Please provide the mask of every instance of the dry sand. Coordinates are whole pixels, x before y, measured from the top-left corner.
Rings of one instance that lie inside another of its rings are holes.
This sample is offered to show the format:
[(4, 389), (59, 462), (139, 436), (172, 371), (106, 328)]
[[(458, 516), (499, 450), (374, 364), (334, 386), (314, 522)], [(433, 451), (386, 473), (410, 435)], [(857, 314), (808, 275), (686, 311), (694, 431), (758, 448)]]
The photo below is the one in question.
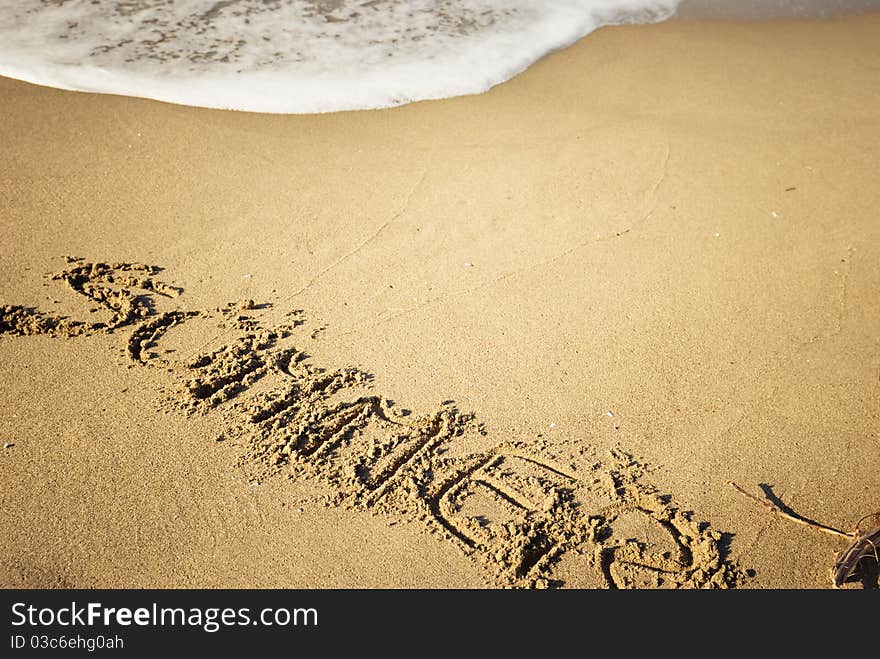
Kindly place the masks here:
[(139, 99), (70, 93), (0, 78), (2, 225), (0, 307), (0, 586), (215, 586), (335, 587), (654, 586), (827, 587), (833, 557), (847, 542), (780, 520), (733, 491), (731, 479), (760, 494), (759, 484), (798, 514), (846, 530), (880, 506), (878, 394), (880, 390), (880, 192), (876, 175), (880, 148), (880, 16), (826, 22), (750, 24), (682, 22), (603, 29), (488, 93), (385, 110), (317, 116), (267, 116), (180, 107)]

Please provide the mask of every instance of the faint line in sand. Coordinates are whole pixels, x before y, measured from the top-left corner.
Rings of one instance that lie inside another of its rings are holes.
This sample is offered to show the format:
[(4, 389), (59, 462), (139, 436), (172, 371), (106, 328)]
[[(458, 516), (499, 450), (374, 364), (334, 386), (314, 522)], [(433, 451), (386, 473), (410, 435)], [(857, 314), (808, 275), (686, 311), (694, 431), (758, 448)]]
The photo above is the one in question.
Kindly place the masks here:
[[(289, 295), (281, 299), (280, 303), (287, 303), (313, 286), (318, 280), (343, 263), (360, 252), (376, 239), (385, 229), (405, 214), (408, 209), (413, 197), (426, 178), (428, 170), (425, 166), (421, 175), (415, 182), (404, 199), (400, 207), (390, 218), (386, 220), (373, 232), (352, 249), (339, 257), (333, 262), (314, 275), (301, 287)], [(212, 337), (190, 354), (193, 356), (201, 352), (209, 345), (228, 334), (232, 330), (228, 328)], [(269, 307), (261, 313), (252, 317), (257, 320), (262, 320), (273, 307)]]
[(846, 267), (842, 269), (842, 274), (840, 288), (840, 293), (838, 297), (836, 329), (831, 333), (824, 338), (830, 338), (839, 334), (843, 329), (848, 297), (848, 284), (853, 265), (852, 264), (855, 252), (855, 248), (851, 246), (847, 248), (847, 257), (844, 259)]
[(336, 336), (340, 337), (354, 335), (369, 331), (403, 316), (421, 310), (438, 302), (475, 293), (530, 271), (547, 266), (563, 259), (580, 250), (595, 244), (608, 241), (626, 235), (646, 222), (652, 217), (658, 206), (656, 198), (657, 192), (667, 176), (671, 152), (670, 145), (667, 141), (663, 161), (660, 167), (660, 174), (646, 196), (654, 201), (650, 209), (640, 218), (624, 229), (583, 241), (547, 258), (522, 266), (476, 286), (433, 297), (415, 305), (402, 309), (383, 318), (379, 321), (368, 326), (349, 330)]
[(369, 236), (354, 248), (341, 256), (335, 261), (310, 278), (307, 283), (282, 300), (286, 302), (308, 290), (315, 282), (347, 260), (357, 254), (376, 239), (387, 227), (405, 214), (415, 193), (425, 180), (427, 173), (426, 167), (419, 178), (414, 184), (405, 198), (401, 206), (389, 219), (384, 222)]

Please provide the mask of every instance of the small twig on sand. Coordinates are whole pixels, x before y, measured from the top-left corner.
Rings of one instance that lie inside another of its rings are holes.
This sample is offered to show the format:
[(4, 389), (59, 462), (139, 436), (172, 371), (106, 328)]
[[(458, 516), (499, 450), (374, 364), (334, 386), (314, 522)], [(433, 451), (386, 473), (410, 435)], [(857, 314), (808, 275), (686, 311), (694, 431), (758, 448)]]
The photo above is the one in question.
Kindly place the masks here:
[(872, 519), (876, 522), (880, 522), (880, 512), (864, 516), (856, 525), (854, 533), (846, 533), (828, 526), (797, 517), (784, 511), (768, 500), (756, 497), (734, 482), (727, 481), (733, 488), (743, 495), (769, 510), (773, 513), (790, 521), (836, 536), (845, 538), (851, 542), (844, 551), (837, 555), (832, 571), (832, 580), (835, 588), (840, 588), (855, 575), (860, 568), (860, 563), (867, 558), (873, 558), (875, 563), (880, 563), (878, 552), (880, 545), (880, 523), (866, 531), (861, 531), (861, 524), (867, 519)]
[(795, 523), (801, 524), (813, 529), (833, 535), (851, 540), (855, 538), (856, 534), (843, 532), (835, 528), (806, 520), (787, 513), (766, 499), (761, 499), (750, 493), (733, 481), (727, 481), (733, 488), (743, 495), (766, 508), (775, 514)]

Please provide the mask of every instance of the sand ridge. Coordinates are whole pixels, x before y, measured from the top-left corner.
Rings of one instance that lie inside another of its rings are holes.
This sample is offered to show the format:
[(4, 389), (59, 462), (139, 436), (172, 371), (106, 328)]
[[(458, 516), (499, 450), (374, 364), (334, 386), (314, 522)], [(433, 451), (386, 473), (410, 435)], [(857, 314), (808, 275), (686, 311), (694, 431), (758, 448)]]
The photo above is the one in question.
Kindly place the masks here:
[[(239, 466), (259, 481), (283, 473), (291, 478), (320, 480), (334, 491), (323, 503), (399, 519), (417, 520), (443, 540), (455, 544), (485, 570), (488, 580), (499, 587), (552, 587), (564, 585), (574, 572), (577, 583), (613, 588), (726, 588), (743, 582), (743, 572), (727, 559), (722, 534), (699, 522), (648, 481), (645, 466), (621, 448), (604, 455), (580, 441), (504, 440), (492, 439), (477, 414), (461, 412), (448, 400), (428, 414), (414, 414), (372, 390), (370, 374), (356, 368), (326, 369), (313, 364), (309, 356), (292, 344), (293, 330), (303, 323), (301, 310), (289, 311), (286, 323), (264, 328), (259, 311), (272, 305), (248, 300), (209, 310), (156, 310), (156, 295), (176, 299), (183, 290), (154, 278), (159, 267), (128, 263), (89, 263), (71, 259), (76, 265), (50, 277), (66, 281), (73, 292), (103, 305), (114, 315), (109, 323), (86, 323), (21, 306), (2, 306), (0, 335), (44, 334), (67, 338), (130, 327), (123, 351), (131, 365), (164, 369), (170, 381), (158, 398), (169, 414), (222, 414), (224, 431), (215, 441), (233, 441), (243, 448)], [(199, 319), (205, 332), (221, 328), (224, 346), (185, 357), (164, 346), (168, 332)]]

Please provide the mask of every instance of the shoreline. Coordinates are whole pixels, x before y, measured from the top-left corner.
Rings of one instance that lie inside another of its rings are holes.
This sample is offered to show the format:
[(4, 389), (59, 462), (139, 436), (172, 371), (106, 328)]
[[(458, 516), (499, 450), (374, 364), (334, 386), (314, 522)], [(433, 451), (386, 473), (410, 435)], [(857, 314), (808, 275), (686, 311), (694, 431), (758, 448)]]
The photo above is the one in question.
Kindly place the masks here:
[[(877, 507), (878, 349), (880, 262), (873, 167), (878, 149), (880, 95), (872, 84), (880, 52), (880, 16), (832, 21), (746, 24), (683, 21), (602, 29), (484, 94), (332, 115), (265, 115), (194, 108), (126, 97), (65, 92), (1, 78), (8, 157), (1, 165), (7, 240), (0, 252), (0, 305), (16, 304), (89, 322), (102, 315), (63, 281), (43, 277), (73, 267), (61, 255), (161, 266), (154, 278), (184, 290), (172, 299), (145, 292), (157, 309), (202, 313), (157, 339), (151, 359), (182, 360), (222, 349), (243, 332), (219, 310), (229, 304), (267, 329), (297, 319), (290, 338), (317, 368), (360, 368), (373, 378), (350, 396), (376, 396), (428, 419), (446, 399), (485, 426), (485, 434), (465, 432), (442, 453), (425, 453), (426, 464), (467, 471), (468, 455), (500, 455), (514, 474), (530, 475), (512, 456), (510, 445), (552, 471), (577, 477), (583, 507), (610, 494), (580, 478), (586, 473), (627, 483), (621, 506), (649, 507), (651, 487), (671, 498), (671, 507), (629, 517), (605, 516), (620, 557), (632, 535), (663, 546), (658, 517), (679, 519), (678, 535), (716, 545), (745, 588), (826, 587), (835, 540), (774, 519), (725, 485), (731, 479), (756, 492), (762, 483), (798, 514), (844, 529)], [(132, 365), (125, 351), (132, 324), (115, 331), (75, 337), (0, 335), (3, 380), (0, 466), (4, 481), (2, 583), (7, 586), (109, 586), (488, 587), (517, 562), (506, 554), (497, 570), (480, 546), (506, 549), (456, 517), (451, 523), (478, 546), (469, 559), (448, 529), (431, 527), (408, 499), (371, 514), (362, 489), (331, 471), (363, 456), (327, 453), (328, 466), (253, 480), (248, 437), (214, 440), (251, 422), (228, 410), (255, 395), (272, 396), (285, 378), (273, 371), (229, 402), (190, 417), (163, 404), (188, 402), (175, 374), (161, 367)], [(540, 576), (576, 587), (602, 586), (589, 559), (572, 550)], [(504, 497), (463, 481), (459, 505), (492, 521), (504, 507)], [(563, 523), (553, 503), (545, 514), (552, 537), (577, 549), (591, 545)], [(373, 471), (420, 478), (404, 441), (400, 465)], [(722, 536), (707, 539), (674, 515), (688, 512)], [(649, 585), (621, 560), (616, 585)], [(307, 409), (327, 415), (337, 400), (323, 397)], [(365, 436), (386, 421), (370, 411)], [(506, 480), (498, 491), (530, 497)], [(609, 458), (612, 448), (633, 458)]]
[(737, 2), (733, 8), (711, 0), (682, 0), (673, 19), (680, 18), (707, 21), (769, 22), (786, 21), (819, 21), (866, 17), (873, 13), (880, 11), (880, 5), (874, 0), (865, 0), (839, 1), (837, 7), (829, 7), (827, 0), (789, 0), (789, 6), (784, 6), (786, 2), (781, 2), (774, 6), (768, 6), (760, 0), (751, 0), (752, 6), (748, 6), (748, 2)]
[[(340, 87), (341, 77), (329, 76), (319, 71), (307, 74), (290, 69), (279, 79), (273, 70), (241, 70), (232, 76), (221, 73), (222, 69), (206, 69), (195, 75), (172, 68), (158, 75), (113, 61), (70, 66), (64, 59), (53, 61), (14, 50), (3, 55), (9, 59), (0, 76), (62, 90), (142, 98), (188, 107), (284, 116), (289, 114), (304, 115), (380, 110), (426, 101), (440, 101), (461, 96), (480, 95), (521, 75), (538, 62), (556, 52), (567, 49), (603, 28), (657, 23), (624, 23), (580, 25), (575, 31), (537, 48), (508, 54), (477, 78), (457, 75), (459, 82), (438, 87), (432, 83), (388, 83), (389, 79), (404, 77), (412, 62), (366, 70)], [(880, 13), (880, 5), (874, 0), (863, 0), (862, 6), (843, 8), (812, 7), (810, 0), (795, 0), (796, 7), (743, 7), (732, 13), (712, 2), (685, 0), (675, 13), (660, 22), (679, 21), (715, 22), (753, 25), (765, 22), (791, 24), (865, 19), (874, 21)], [(450, 69), (459, 72), (475, 67), (485, 69), (493, 48), (484, 49), (483, 55), (446, 62), (430, 57), (420, 60), (421, 79), (449, 78)], [(96, 46), (96, 50), (110, 52), (115, 46), (109, 43)], [(291, 86), (301, 90), (295, 97), (290, 97)], [(174, 59), (180, 55), (173, 53), (162, 56)], [(148, 54), (144, 57), (162, 57)]]

